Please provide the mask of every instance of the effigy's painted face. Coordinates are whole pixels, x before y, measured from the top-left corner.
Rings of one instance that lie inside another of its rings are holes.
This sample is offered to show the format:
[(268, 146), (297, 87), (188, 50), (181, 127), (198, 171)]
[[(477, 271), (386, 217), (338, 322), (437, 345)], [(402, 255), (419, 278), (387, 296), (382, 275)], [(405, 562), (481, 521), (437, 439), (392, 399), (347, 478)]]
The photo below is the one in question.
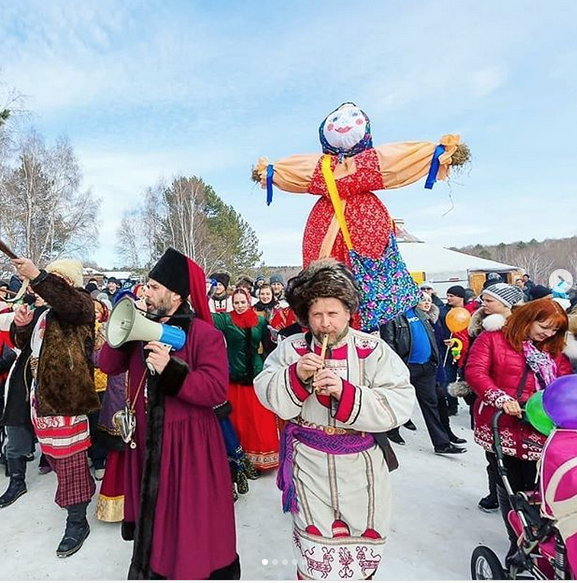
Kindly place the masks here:
[(334, 147), (345, 150), (351, 149), (365, 136), (367, 123), (365, 117), (360, 109), (355, 105), (346, 103), (328, 116), (325, 120), (323, 130), (324, 136), (329, 144)]

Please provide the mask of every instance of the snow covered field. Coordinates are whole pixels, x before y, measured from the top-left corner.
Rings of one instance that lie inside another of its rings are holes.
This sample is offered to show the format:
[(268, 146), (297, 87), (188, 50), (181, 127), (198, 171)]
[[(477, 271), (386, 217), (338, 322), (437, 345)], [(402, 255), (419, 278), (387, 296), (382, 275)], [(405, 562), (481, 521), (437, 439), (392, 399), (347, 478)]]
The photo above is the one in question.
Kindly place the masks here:
[[(393, 522), (385, 556), (377, 577), (382, 580), (461, 580), (470, 578), (469, 563), (472, 550), (478, 544), (487, 544), (502, 557), (508, 546), (501, 518), (498, 513), (486, 514), (477, 508), (477, 501), (487, 493), (484, 454), (472, 441), (468, 411), (461, 406), (458, 417), (451, 417), (453, 432), (468, 439), (468, 452), (462, 455), (442, 456), (434, 455), (420, 412), (416, 410), (412, 418), (419, 428), (417, 432), (400, 429), (407, 443), (404, 447), (393, 444), (401, 465), (392, 475), (394, 502)], [(55, 474), (38, 475), (36, 461), (28, 464), (28, 493), (10, 507), (0, 510), (0, 579), (5, 580), (121, 580), (126, 578), (132, 545), (120, 539), (120, 525), (97, 522), (91, 515), (91, 533), (80, 552), (67, 559), (57, 559), (55, 550), (63, 533), (65, 513), (54, 504)], [(236, 503), (238, 542), (243, 578), (272, 580), (295, 579), (291, 542), (291, 519), (280, 511), (280, 497), (271, 474), (250, 483), (251, 491)], [(1, 472), (0, 489), (4, 491), (8, 481)], [(93, 514), (95, 498), (89, 510)]]

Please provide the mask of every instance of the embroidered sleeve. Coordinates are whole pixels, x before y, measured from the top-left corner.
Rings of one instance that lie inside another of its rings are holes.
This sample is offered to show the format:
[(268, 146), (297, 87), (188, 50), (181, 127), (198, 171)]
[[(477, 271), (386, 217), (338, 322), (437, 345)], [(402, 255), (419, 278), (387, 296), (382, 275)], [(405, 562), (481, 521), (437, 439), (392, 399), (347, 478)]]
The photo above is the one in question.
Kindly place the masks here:
[(300, 339), (295, 340), (290, 338), (282, 341), (278, 346), (265, 360), (263, 370), (255, 378), (253, 382), (256, 395), (263, 406), (274, 412), (282, 419), (291, 419), (301, 414), (303, 404), (313, 392), (307, 389), (307, 384), (301, 383), (296, 374), (296, 363), (300, 356), (300, 348), (306, 352), (306, 344), (301, 335)]
[(354, 423), (360, 411), (361, 399), (361, 390), (354, 385), (344, 379), (342, 382), (343, 386), (341, 397), (338, 403), (338, 406), (333, 416), (334, 418), (343, 423)]
[(288, 372), (289, 378), (286, 384), (287, 393), (293, 402), (297, 405), (302, 405), (307, 398), (312, 394), (312, 383), (303, 383), (298, 376), (296, 372), (296, 363), (289, 365)]

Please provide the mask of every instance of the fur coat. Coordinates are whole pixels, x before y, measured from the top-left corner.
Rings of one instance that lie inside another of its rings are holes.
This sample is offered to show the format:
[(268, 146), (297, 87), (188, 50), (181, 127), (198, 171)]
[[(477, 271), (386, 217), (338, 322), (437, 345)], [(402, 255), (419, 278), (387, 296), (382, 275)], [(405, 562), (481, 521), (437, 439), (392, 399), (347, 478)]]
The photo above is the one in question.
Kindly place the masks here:
[[(94, 342), (94, 323), (95, 319), (93, 302), (88, 292), (80, 288), (74, 288), (59, 276), (41, 271), (40, 275), (31, 282), (32, 288), (51, 306), (46, 318), (46, 327), (37, 369), (37, 388), (38, 416), (63, 415), (70, 416), (85, 414), (100, 409), (100, 403), (94, 387), (94, 371), (92, 357)], [(33, 330), (18, 330), (15, 336), (16, 344), (20, 345), (28, 334), (28, 341)]]

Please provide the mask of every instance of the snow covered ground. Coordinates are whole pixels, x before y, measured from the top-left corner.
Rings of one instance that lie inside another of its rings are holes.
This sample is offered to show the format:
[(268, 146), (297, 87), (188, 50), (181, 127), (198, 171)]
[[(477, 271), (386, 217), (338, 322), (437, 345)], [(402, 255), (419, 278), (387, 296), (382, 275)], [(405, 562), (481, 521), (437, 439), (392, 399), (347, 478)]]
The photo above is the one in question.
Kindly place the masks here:
[[(392, 474), (394, 506), (390, 537), (385, 556), (376, 578), (383, 580), (461, 580), (470, 578), (469, 562), (472, 551), (477, 544), (487, 544), (502, 557), (508, 546), (501, 518), (498, 513), (486, 514), (477, 508), (477, 501), (487, 493), (484, 455), (480, 447), (473, 444), (467, 409), (461, 407), (459, 415), (451, 418), (454, 432), (468, 439), (468, 453), (444, 457), (434, 454), (420, 412), (415, 411), (413, 418), (418, 427), (417, 432), (400, 429), (407, 443), (404, 447), (393, 444), (400, 461), (400, 468)], [(0, 510), (0, 579), (93, 580), (121, 580), (126, 578), (132, 544), (121, 540), (119, 524), (105, 524), (91, 518), (92, 531), (80, 552), (66, 559), (56, 559), (55, 550), (63, 533), (65, 513), (53, 503), (56, 481), (54, 474), (42, 476), (37, 473), (37, 461), (28, 464), (28, 493), (10, 507)], [(280, 511), (280, 497), (271, 474), (250, 483), (251, 491), (236, 503), (238, 542), (243, 579), (283, 580), (295, 578), (291, 542), (291, 519)], [(4, 491), (8, 480), (0, 475), (0, 491)], [(89, 512), (94, 510), (94, 499)]]

